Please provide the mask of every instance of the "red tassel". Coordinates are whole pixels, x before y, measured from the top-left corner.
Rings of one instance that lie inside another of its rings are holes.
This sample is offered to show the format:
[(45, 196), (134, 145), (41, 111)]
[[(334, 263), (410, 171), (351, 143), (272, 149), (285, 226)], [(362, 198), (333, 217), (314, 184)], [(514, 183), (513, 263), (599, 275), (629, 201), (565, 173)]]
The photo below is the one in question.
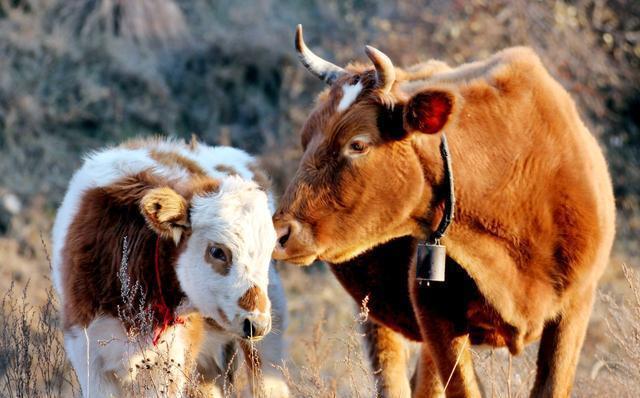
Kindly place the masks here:
[(152, 308), (155, 314), (157, 314), (160, 321), (160, 323), (154, 327), (153, 345), (156, 346), (161, 336), (166, 330), (170, 326), (177, 324), (184, 324), (185, 322), (183, 318), (174, 316), (169, 307), (167, 306), (163, 296), (159, 268), (160, 237), (158, 236), (156, 241), (155, 258), (155, 272), (160, 298), (159, 302), (155, 303)]

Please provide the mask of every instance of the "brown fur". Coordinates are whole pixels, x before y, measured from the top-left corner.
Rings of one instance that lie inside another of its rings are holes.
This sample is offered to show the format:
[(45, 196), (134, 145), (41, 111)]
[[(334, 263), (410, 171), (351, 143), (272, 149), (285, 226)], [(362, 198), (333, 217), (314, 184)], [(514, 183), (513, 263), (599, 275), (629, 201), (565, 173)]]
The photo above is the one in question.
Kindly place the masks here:
[(269, 177), (257, 163), (252, 163), (248, 165), (248, 169), (253, 173), (253, 180), (263, 191), (268, 192), (270, 189), (272, 184)]
[(239, 175), (238, 171), (234, 168), (229, 166), (223, 165), (217, 165), (215, 168), (216, 171), (232, 176), (237, 175)]
[[(306, 264), (317, 257), (334, 264), (331, 269), (357, 301), (369, 293), (373, 317), (397, 332), (425, 342), (422, 363), (435, 363), (442, 381), (446, 381), (459, 354), (461, 358), (447, 390), (447, 396), (479, 396), (468, 348), (470, 342), (508, 347), (515, 355), (529, 342), (542, 338), (534, 396), (568, 396), (591, 306), (590, 298), (608, 260), (614, 234), (614, 201), (606, 163), (596, 141), (583, 124), (568, 93), (547, 73), (537, 56), (527, 48), (514, 48), (502, 51), (489, 59), (455, 68), (433, 61), (399, 72), (390, 94), (395, 100), (390, 108), (377, 92), (374, 72), (355, 66), (322, 95), (302, 130), (302, 143), (305, 150), (299, 169), (284, 195), (274, 219), (277, 229), (293, 231), (276, 257)], [(425, 237), (425, 229), (433, 231), (442, 216), (444, 193), (444, 167), (439, 151), (440, 131), (446, 131), (452, 158), (457, 200), (455, 219), (444, 240), (448, 251), (446, 283), (421, 288), (416, 285), (410, 265), (416, 239)], [(363, 158), (346, 159), (341, 152), (351, 137), (367, 131), (372, 136), (372, 150)], [(344, 84), (360, 80), (365, 88), (346, 111), (335, 112)], [(422, 365), (417, 391), (431, 391), (432, 379)]]
[[(160, 234), (160, 243), (158, 257), (163, 299), (171, 310), (175, 309), (184, 296), (180, 288), (175, 274), (174, 265), (179, 254), (185, 247), (186, 239), (180, 239), (177, 245), (171, 238), (175, 236), (172, 230), (179, 230), (184, 237), (188, 232), (188, 222), (185, 199), (170, 188), (178, 182), (167, 181), (149, 170), (124, 178), (108, 187), (89, 189), (82, 197), (80, 207), (68, 231), (68, 238), (63, 250), (65, 286), (65, 307), (63, 324), (66, 329), (75, 325), (86, 326), (98, 315), (103, 314), (118, 317), (117, 306), (122, 305), (120, 281), (117, 274), (122, 258), (124, 236), (128, 241), (128, 267), (131, 280), (140, 282), (144, 294), (143, 301), (149, 304), (158, 303), (161, 299), (154, 273), (148, 271), (154, 269), (156, 238)], [(196, 177), (193, 185), (181, 182), (180, 190), (192, 194), (204, 186), (217, 187), (217, 183), (209, 178), (208, 184), (202, 184), (203, 177)]]
[(156, 150), (150, 150), (150, 157), (159, 163), (171, 167), (178, 167), (182, 168), (186, 170), (191, 174), (195, 175), (206, 176), (206, 172), (194, 161), (174, 152), (168, 152)]
[(151, 229), (159, 231), (161, 236), (165, 238), (173, 238), (173, 233), (177, 226), (185, 227), (188, 223), (188, 205), (185, 198), (180, 195), (170, 188), (166, 187), (150, 188), (140, 200), (140, 209)]
[(368, 320), (364, 325), (364, 331), (368, 345), (368, 352), (374, 374), (385, 373), (378, 379), (382, 382), (376, 384), (377, 391), (380, 396), (400, 397), (407, 396), (411, 391), (407, 376), (407, 366), (408, 360), (402, 337), (388, 328), (372, 320)]
[(244, 295), (239, 298), (238, 303), (239, 307), (244, 309), (247, 311), (258, 311), (263, 312), (267, 310), (268, 299), (266, 293), (264, 292), (258, 287), (254, 285), (246, 291)]

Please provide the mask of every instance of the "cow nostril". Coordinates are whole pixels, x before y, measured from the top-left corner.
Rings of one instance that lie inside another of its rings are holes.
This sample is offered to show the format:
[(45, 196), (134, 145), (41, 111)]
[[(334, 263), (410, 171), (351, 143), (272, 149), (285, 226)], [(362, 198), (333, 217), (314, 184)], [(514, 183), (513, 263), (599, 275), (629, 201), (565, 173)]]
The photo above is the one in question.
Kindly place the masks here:
[(290, 226), (286, 226), (288, 227), (283, 228), (283, 230), (279, 231), (281, 234), (278, 239), (278, 242), (281, 247), (284, 248), (291, 234), (291, 230)]
[(248, 319), (245, 319), (244, 323), (243, 324), (243, 330), (245, 337), (252, 337), (256, 335), (255, 331), (255, 327), (252, 322)]

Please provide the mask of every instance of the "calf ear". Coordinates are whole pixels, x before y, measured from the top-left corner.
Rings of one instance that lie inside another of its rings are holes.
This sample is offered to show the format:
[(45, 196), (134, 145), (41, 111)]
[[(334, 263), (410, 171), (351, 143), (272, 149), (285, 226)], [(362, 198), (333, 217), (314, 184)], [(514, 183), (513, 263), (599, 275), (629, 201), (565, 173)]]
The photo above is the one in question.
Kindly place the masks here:
[(441, 90), (425, 90), (417, 93), (411, 97), (404, 107), (403, 120), (404, 127), (407, 132), (412, 132), (417, 131), (428, 134), (434, 134), (442, 130), (449, 120), (452, 113), (455, 102), (455, 97), (452, 93)]
[(188, 204), (186, 199), (172, 189), (167, 187), (150, 189), (142, 198), (140, 204), (141, 211), (151, 229), (161, 236), (165, 238), (171, 237), (177, 245), (185, 229), (189, 228), (188, 215)]

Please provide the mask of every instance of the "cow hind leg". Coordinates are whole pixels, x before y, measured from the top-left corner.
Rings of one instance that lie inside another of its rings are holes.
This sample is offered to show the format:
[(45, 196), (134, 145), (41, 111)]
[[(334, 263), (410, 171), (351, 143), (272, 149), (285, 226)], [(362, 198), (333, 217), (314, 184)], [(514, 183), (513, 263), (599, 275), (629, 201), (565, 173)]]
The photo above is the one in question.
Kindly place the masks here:
[(548, 322), (543, 331), (538, 355), (536, 380), (531, 395), (533, 397), (569, 397), (570, 395), (576, 368), (592, 309), (595, 287), (591, 287), (585, 294), (576, 295), (558, 318)]
[(411, 397), (411, 389), (407, 373), (407, 366), (408, 362), (407, 353), (407, 348), (403, 339), (401, 336), (389, 328), (369, 319), (365, 322), (363, 326), (365, 337), (367, 344), (367, 350), (376, 381), (376, 385), (378, 396), (382, 398), (407, 398)]

